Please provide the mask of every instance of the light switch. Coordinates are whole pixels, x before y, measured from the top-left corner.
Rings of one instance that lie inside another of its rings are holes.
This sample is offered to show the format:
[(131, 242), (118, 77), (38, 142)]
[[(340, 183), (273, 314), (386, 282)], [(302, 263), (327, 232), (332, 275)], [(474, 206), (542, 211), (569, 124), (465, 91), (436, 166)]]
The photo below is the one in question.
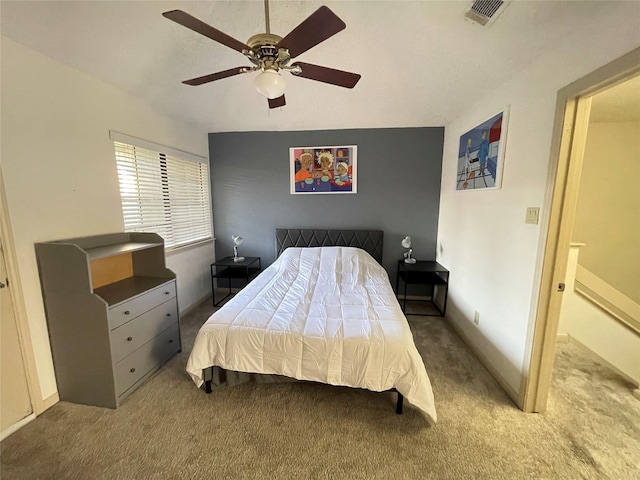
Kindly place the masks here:
[(525, 222), (527, 224), (538, 224), (539, 218), (539, 207), (528, 207), (526, 211), (526, 215)]

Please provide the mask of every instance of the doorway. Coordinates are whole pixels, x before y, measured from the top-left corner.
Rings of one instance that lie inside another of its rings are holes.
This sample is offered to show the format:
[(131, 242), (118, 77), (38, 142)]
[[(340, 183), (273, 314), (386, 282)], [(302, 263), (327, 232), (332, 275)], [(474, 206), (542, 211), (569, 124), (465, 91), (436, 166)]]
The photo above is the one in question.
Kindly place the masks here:
[[(636, 389), (640, 381), (640, 248), (640, 191), (637, 186), (640, 176), (640, 75), (598, 92), (587, 99), (591, 104), (574, 222), (572, 230), (570, 251), (558, 331), (559, 350), (576, 353), (576, 358), (584, 354), (623, 378), (622, 383)], [(564, 354), (563, 358), (569, 366), (571, 356)]]
[(536, 320), (533, 337), (529, 374), (520, 393), (520, 403), (526, 412), (545, 412), (551, 381), (558, 329), (570, 249), (570, 244), (576, 212), (579, 186), (592, 98), (596, 94), (637, 76), (640, 72), (640, 47), (624, 56), (560, 90), (558, 96), (553, 134), (551, 160), (553, 189), (549, 211), (549, 218)]
[(0, 429), (2, 440), (34, 417), (31, 399), (28, 387), (26, 370), (14, 312), (14, 305), (6, 268), (4, 248), (0, 239)]
[(3, 179), (1, 167), (0, 170), (0, 282), (3, 286), (0, 290), (0, 327), (0, 441), (5, 438), (33, 419), (57, 401), (57, 393), (51, 403), (43, 401), (40, 388), (29, 328), (24, 306), (24, 299), (19, 279), (19, 274)]

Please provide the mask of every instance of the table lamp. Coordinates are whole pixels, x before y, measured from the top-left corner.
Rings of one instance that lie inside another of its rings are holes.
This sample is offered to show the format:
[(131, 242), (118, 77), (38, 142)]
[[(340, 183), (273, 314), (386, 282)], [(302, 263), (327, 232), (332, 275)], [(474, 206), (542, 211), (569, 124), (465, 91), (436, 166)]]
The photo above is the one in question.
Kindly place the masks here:
[(234, 249), (234, 254), (233, 261), (236, 262), (241, 262), (245, 260), (245, 257), (242, 257), (238, 256), (238, 246), (242, 244), (243, 240), (243, 237), (236, 235), (232, 235), (232, 237), (234, 244), (233, 251)]
[(404, 257), (404, 262), (408, 264), (414, 264), (416, 263), (416, 259), (412, 257), (411, 241), (411, 237), (410, 236), (406, 236), (402, 241), (401, 243), (403, 247), (408, 249), (408, 252), (403, 253)]

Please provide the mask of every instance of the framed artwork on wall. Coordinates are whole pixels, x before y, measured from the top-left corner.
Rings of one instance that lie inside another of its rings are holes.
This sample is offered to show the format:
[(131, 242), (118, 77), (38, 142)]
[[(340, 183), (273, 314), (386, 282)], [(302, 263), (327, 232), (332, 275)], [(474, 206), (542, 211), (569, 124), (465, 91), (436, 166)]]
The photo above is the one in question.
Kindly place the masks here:
[(460, 136), (457, 167), (456, 184), (456, 190), (500, 189), (501, 187), (504, 159), (508, 113), (508, 108), (504, 110), (476, 126), (472, 129)]
[(334, 146), (294, 147), (290, 148), (290, 194), (328, 194), (357, 193), (357, 145), (348, 146)]

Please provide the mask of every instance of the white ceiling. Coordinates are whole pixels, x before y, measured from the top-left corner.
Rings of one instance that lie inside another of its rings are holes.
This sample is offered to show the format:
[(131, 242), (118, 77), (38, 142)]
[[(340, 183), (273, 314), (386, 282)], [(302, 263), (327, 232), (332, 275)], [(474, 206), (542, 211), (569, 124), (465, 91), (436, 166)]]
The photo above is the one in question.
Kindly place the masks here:
[(284, 36), (320, 6), (327, 5), (347, 24), (347, 29), (299, 56), (297, 60), (359, 73), (363, 76), (353, 91), (285, 74), (287, 107), (269, 111), (266, 100), (253, 89), (254, 72), (195, 87), (185, 86), (180, 81), (246, 64), (243, 55), (168, 20), (160, 14), (178, 7), (242, 42), (265, 29), (263, 1), (1, 1), (1, 34), (26, 46), (143, 99), (158, 110), (210, 132), (229, 131), (321, 129), (420, 126), (443, 126), (458, 117), (482, 92), (494, 89), (568, 36), (606, 26), (612, 30), (639, 2), (537, 1), (513, 0), (491, 27), (482, 27), (463, 18), (472, 1), (270, 1), (271, 32)]

